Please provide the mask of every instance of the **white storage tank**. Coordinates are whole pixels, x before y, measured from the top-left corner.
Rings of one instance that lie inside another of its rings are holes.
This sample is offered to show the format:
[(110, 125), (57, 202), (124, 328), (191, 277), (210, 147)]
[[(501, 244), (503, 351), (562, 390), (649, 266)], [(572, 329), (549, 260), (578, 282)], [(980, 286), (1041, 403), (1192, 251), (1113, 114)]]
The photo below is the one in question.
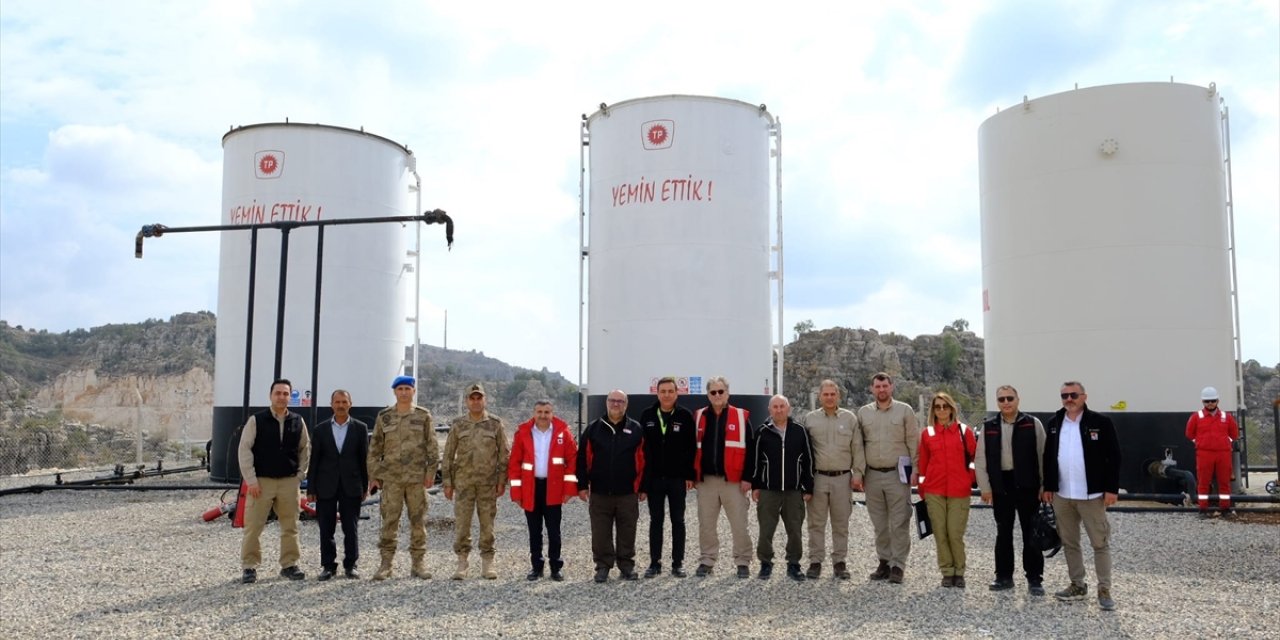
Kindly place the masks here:
[(1193, 449), (1181, 433), (1189, 413), (1199, 407), (1200, 389), (1212, 385), (1222, 391), (1223, 409), (1237, 409), (1224, 142), (1220, 98), (1215, 88), (1171, 83), (1135, 83), (1080, 89), (1024, 101), (984, 121), (979, 134), (987, 407), (995, 407), (996, 387), (1010, 383), (1019, 389), (1022, 409), (1043, 415), (1062, 408), (1058, 393), (1063, 380), (1084, 382), (1092, 409), (1108, 413), (1118, 425), (1124, 453), (1122, 486), (1142, 486), (1144, 460), (1161, 457), (1165, 446), (1174, 446), (1180, 468), (1193, 470)]
[[(311, 389), (316, 290), (317, 227), (292, 229), (289, 240), (281, 375), (294, 383), (293, 409), (311, 421), (328, 417), (330, 392), (340, 387), (352, 393), (354, 415), (370, 423), (377, 410), (393, 401), (389, 382), (402, 371), (406, 340), (406, 320), (412, 277), (406, 269), (407, 235), (404, 224), (327, 225), (324, 235), (317, 386)], [(412, 156), (406, 147), (386, 138), (347, 128), (313, 124), (269, 123), (234, 128), (223, 137), (224, 171), (222, 225), (414, 215)], [(221, 231), (211, 474), (215, 480), (239, 481), (235, 449), (245, 416), (242, 408), (246, 370), (249, 376), (250, 412), (267, 407), (273, 378), (282, 231), (261, 228), (258, 233), (251, 363), (245, 363), (250, 251), (250, 231)]]
[(764, 420), (773, 371), (770, 308), (770, 138), (775, 122), (764, 106), (712, 97), (674, 95), (635, 99), (604, 106), (584, 122), (584, 142), (589, 148), (588, 265), (587, 377), (588, 383), (588, 421), (604, 413), (604, 397), (615, 388), (629, 393), (634, 414), (655, 401), (655, 384), (661, 376), (677, 377), (682, 404), (693, 407), (705, 405), (704, 381), (719, 374), (729, 379), (734, 404), (753, 410), (754, 420)]

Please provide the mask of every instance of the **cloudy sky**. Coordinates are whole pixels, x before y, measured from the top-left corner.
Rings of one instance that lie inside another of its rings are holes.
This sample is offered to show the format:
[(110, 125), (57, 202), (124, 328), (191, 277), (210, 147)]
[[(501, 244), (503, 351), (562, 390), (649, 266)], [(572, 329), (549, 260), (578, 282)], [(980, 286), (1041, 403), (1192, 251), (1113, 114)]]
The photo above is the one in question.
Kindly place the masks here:
[(781, 3), (729, 2), (375, 2), (63, 2), (7, 0), (0, 6), (0, 316), (9, 323), (58, 331), (216, 308), (217, 237), (193, 234), (150, 243), (141, 262), (132, 256), (132, 237), (144, 222), (175, 226), (219, 223), (223, 134), (233, 125), (290, 120), (363, 128), (411, 146), (424, 179), (423, 206), (447, 209), (458, 222), (457, 244), (445, 253), (438, 226), (425, 231), (423, 341), (440, 344), (443, 310), (449, 311), (449, 345), (576, 377), (579, 118), (601, 103), (659, 94), (708, 94), (764, 104), (783, 121), (787, 272), (786, 334), (797, 321), (915, 334), (935, 332), (960, 317), (982, 332), (977, 129), (998, 108), (1080, 86), (1146, 81), (1215, 82), (1230, 108), (1244, 355), (1270, 365), (1280, 361), (1280, 19), (1276, 1), (918, 2)]

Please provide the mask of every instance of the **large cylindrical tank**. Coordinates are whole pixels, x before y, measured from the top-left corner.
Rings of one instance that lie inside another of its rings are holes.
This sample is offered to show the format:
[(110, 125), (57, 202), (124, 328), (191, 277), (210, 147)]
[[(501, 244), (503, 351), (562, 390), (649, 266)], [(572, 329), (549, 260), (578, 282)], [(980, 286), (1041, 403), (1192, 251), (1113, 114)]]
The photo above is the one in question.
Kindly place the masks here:
[[(292, 408), (310, 421), (327, 418), (331, 391), (341, 388), (352, 393), (354, 415), (369, 422), (379, 408), (394, 401), (389, 385), (405, 361), (406, 313), (412, 275), (406, 270), (407, 231), (400, 223), (327, 226), (324, 233), (317, 386), (311, 389), (316, 298), (317, 228), (294, 228), (289, 237), (281, 375), (293, 382)], [(413, 215), (411, 153), (403, 146), (385, 138), (350, 129), (320, 125), (272, 123), (235, 128), (224, 136), (223, 225)], [(211, 476), (216, 480), (238, 481), (240, 475), (236, 460), (238, 429), (246, 418), (242, 406), (246, 374), (252, 412), (267, 406), (273, 374), (282, 231), (274, 229), (258, 230), (251, 359), (246, 365), (250, 239), (249, 231), (222, 231), (217, 319)]]
[(764, 420), (771, 386), (770, 291), (770, 139), (773, 117), (761, 106), (728, 99), (692, 96), (664, 96), (629, 100), (601, 108), (584, 123), (589, 136), (588, 345), (588, 420), (603, 414), (606, 393), (619, 388), (630, 395), (633, 415), (655, 401), (655, 381), (664, 375), (678, 378), (682, 404), (693, 407), (705, 404), (704, 380), (718, 374), (729, 379), (733, 404), (753, 410), (753, 421)]
[(1221, 104), (1216, 88), (1170, 83), (1135, 83), (1080, 89), (1025, 101), (988, 118), (979, 129), (986, 389), (988, 407), (995, 407), (996, 388), (1004, 383), (1018, 387), (1023, 409), (1044, 416), (1061, 408), (1060, 383), (1075, 379), (1087, 386), (1089, 408), (1109, 414), (1119, 429), (1124, 455), (1121, 484), (1130, 490), (1144, 487), (1143, 460), (1161, 458), (1165, 446), (1173, 446), (1181, 468), (1192, 471), (1193, 449), (1182, 434), (1188, 415), (1200, 406), (1200, 389), (1212, 385), (1221, 390), (1223, 409), (1236, 410), (1232, 309)]

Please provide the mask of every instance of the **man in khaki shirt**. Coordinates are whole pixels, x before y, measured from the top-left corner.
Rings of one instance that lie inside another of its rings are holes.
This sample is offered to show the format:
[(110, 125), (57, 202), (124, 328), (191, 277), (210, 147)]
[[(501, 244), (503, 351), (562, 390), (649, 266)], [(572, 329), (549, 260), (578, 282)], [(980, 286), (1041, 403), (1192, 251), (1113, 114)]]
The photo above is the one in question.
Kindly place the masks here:
[(259, 537), (273, 508), (279, 520), (281, 536), (279, 561), (281, 568), (280, 575), (291, 580), (302, 580), (306, 575), (296, 566), (300, 556), (298, 541), (299, 497), (300, 481), (306, 474), (310, 458), (310, 440), (303, 417), (287, 409), (292, 390), (291, 381), (277, 378), (270, 387), (270, 408), (252, 415), (243, 427), (237, 453), (241, 475), (246, 486), (245, 524), (242, 545), (242, 582), (248, 584), (258, 580), (256, 570), (261, 560)]
[(427, 500), (426, 490), (433, 486), (439, 458), (439, 449), (428, 410), (415, 404), (416, 380), (412, 376), (399, 376), (391, 383), (397, 403), (380, 411), (375, 421), (375, 429), (369, 445), (368, 469), (370, 480), (370, 493), (379, 488), (383, 491), (380, 506), (382, 525), (379, 545), (381, 564), (373, 580), (383, 580), (390, 577), (399, 534), (399, 523), (402, 512), (408, 510), (410, 537), (411, 575), (421, 579), (432, 578), (425, 565)]
[(460, 580), (467, 578), (469, 554), (471, 550), (471, 523), (473, 514), (478, 516), (480, 533), (479, 542), (483, 578), (492, 580), (498, 578), (494, 567), (495, 543), (494, 524), (497, 508), (497, 498), (506, 492), (509, 445), (502, 419), (487, 412), (485, 389), (477, 382), (467, 389), (467, 414), (453, 418), (445, 445), (442, 466), (442, 482), (445, 499), (455, 500), (455, 540), (453, 548), (457, 558), (457, 568), (451, 579)]
[(910, 548), (912, 507), (910, 501), (910, 483), (902, 481), (900, 467), (903, 461), (915, 468), (919, 435), (917, 418), (909, 405), (893, 399), (893, 380), (887, 373), (874, 374), (871, 388), (875, 401), (858, 408), (859, 437), (855, 437), (853, 477), (853, 490), (865, 490), (868, 513), (872, 521), (879, 565), (869, 576), (872, 581), (886, 580), (897, 585), (903, 581), (905, 565)]
[(840, 389), (832, 379), (821, 381), (818, 394), (821, 407), (808, 413), (803, 420), (809, 434), (814, 457), (814, 498), (807, 503), (810, 562), (806, 575), (810, 580), (820, 577), (825, 550), (826, 525), (830, 519), (832, 534), (832, 558), (834, 575), (840, 579), (850, 579), (846, 561), (848, 546), (848, 525), (852, 510), (852, 496), (855, 435), (858, 431), (858, 419), (852, 411), (839, 407)]

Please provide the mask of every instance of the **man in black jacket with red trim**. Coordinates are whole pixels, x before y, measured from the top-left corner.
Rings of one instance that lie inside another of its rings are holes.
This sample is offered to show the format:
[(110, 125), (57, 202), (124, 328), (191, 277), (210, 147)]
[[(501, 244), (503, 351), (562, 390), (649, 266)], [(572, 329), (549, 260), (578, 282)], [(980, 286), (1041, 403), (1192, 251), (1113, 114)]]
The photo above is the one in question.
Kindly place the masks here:
[(592, 539), (592, 552), (596, 570), (594, 582), (606, 583), (610, 571), (616, 564), (624, 580), (635, 580), (635, 542), (638, 518), (638, 503), (639, 487), (644, 467), (643, 434), (640, 423), (626, 415), (627, 395), (619, 389), (608, 393), (606, 401), (606, 414), (588, 425), (581, 436), (577, 464), (579, 496), (588, 506)]
[(1080, 543), (1080, 529), (1082, 524), (1092, 545), (1098, 584), (1098, 602), (1101, 609), (1109, 611), (1116, 607), (1111, 595), (1110, 527), (1105, 510), (1118, 500), (1120, 449), (1115, 428), (1109, 417), (1087, 409), (1085, 389), (1079, 381), (1068, 381), (1063, 384), (1060, 391), (1063, 407), (1050, 420), (1046, 428), (1046, 442), (1043, 460), (1044, 488), (1042, 500), (1053, 504), (1071, 584), (1054, 595), (1062, 601), (1080, 601), (1087, 596), (1086, 574)]

